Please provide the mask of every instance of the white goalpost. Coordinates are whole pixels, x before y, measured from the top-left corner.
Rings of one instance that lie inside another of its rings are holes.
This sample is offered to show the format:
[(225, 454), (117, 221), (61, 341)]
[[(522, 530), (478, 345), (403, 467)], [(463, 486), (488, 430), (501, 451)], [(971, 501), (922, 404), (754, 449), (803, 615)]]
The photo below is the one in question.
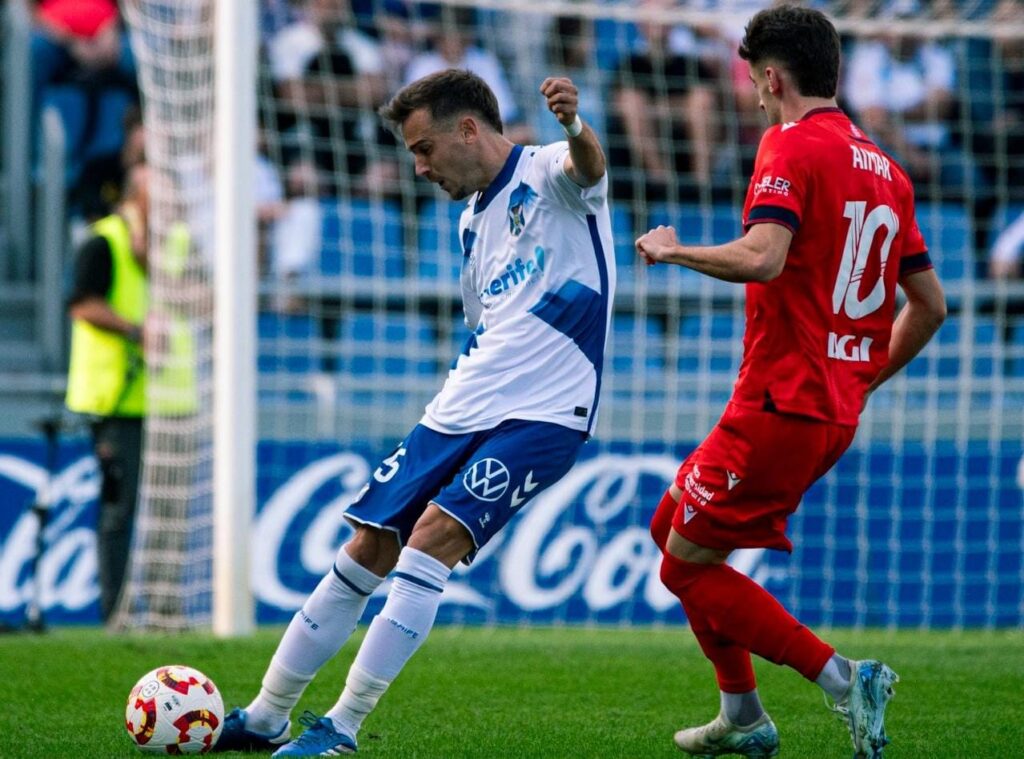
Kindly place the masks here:
[(254, 629), (255, 615), (251, 585), (250, 534), (255, 511), (256, 395), (256, 228), (252, 180), (256, 133), (257, 5), (249, 0), (218, 0), (216, 4), (215, 65), (216, 74), (215, 139), (215, 260), (213, 474), (214, 542), (213, 571), (213, 632), (220, 636), (248, 634)]

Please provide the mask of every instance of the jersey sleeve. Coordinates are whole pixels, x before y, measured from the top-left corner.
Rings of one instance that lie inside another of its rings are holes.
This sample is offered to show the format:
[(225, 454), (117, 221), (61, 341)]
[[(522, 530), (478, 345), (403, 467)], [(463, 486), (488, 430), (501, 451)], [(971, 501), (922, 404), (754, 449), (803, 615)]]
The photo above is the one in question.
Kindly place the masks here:
[(565, 160), (569, 155), (568, 142), (557, 142), (537, 149), (538, 153), (536, 165), (538, 169), (541, 194), (546, 197), (550, 197), (561, 205), (572, 210), (583, 213), (596, 213), (603, 205), (608, 193), (608, 178), (606, 173), (597, 184), (585, 188), (576, 184), (565, 172)]
[(807, 173), (802, 163), (798, 133), (788, 133), (781, 128), (774, 128), (766, 132), (759, 147), (743, 217), (744, 231), (759, 223), (774, 223), (786, 227), (795, 235), (799, 229), (804, 213), (805, 202), (808, 194)]

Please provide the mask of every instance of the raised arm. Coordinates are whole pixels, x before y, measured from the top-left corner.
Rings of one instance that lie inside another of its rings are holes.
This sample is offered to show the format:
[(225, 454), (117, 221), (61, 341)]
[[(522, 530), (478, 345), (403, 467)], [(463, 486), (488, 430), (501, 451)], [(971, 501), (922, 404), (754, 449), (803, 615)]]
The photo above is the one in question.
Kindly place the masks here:
[(589, 187), (598, 183), (606, 172), (606, 159), (601, 145), (596, 135), (591, 128), (580, 120), (578, 114), (578, 90), (569, 78), (546, 78), (539, 89), (547, 100), (548, 107), (565, 129), (569, 146), (569, 156), (564, 163), (565, 172), (573, 182), (582, 187)]
[(755, 225), (742, 237), (720, 246), (689, 246), (679, 244), (674, 227), (661, 225), (636, 239), (637, 252), (647, 264), (668, 263), (681, 265), (712, 277), (731, 282), (768, 282), (782, 273), (793, 233), (783, 225), (764, 222)]

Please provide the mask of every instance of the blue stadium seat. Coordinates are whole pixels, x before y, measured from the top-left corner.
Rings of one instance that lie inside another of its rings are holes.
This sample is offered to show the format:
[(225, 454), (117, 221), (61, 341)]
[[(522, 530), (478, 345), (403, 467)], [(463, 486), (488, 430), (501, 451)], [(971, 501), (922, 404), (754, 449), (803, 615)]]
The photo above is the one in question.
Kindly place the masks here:
[(462, 263), (462, 249), (459, 237), (459, 218), (466, 205), (459, 202), (436, 201), (432, 199), (425, 202), (418, 216), (419, 225), (417, 251), (418, 259), (417, 272), (423, 278), (458, 281)]
[[(659, 320), (648, 317), (641, 318), (630, 315), (613, 315), (612, 332), (610, 337), (611, 369), (617, 374), (629, 375), (647, 370), (660, 371), (664, 369), (665, 331)], [(637, 360), (638, 356), (643, 356), (643, 366)]]
[(399, 377), (406, 374), (431, 375), (436, 373), (436, 340), (434, 330), (426, 319), (418, 315), (357, 313), (345, 318), (341, 331), (343, 350), (343, 368), (356, 376), (381, 375), (391, 377)]
[(938, 355), (935, 370), (939, 377), (956, 377), (960, 375), (960, 367), (959, 348), (962, 330), (960, 317), (955, 315), (948, 318), (940, 330), (937, 336)]
[(680, 344), (678, 366), (680, 372), (708, 372), (734, 375), (738, 370), (742, 351), (740, 347), (745, 325), (743, 312), (727, 313), (716, 312), (709, 315), (692, 315), (683, 317), (679, 328)]
[(305, 373), (313, 371), (318, 368), (318, 347), (319, 329), (314, 319), (309, 315), (262, 312), (258, 314), (257, 327), (258, 348), (257, 365), (258, 372), (263, 373), (283, 372), (288, 373)]
[(945, 282), (952, 282), (974, 279), (973, 233), (971, 221), (966, 209), (961, 205), (949, 203), (931, 203), (923, 202), (917, 204), (917, 219), (932, 260), (941, 279)]
[(1002, 339), (999, 334), (995, 320), (988, 316), (975, 316), (971, 363), (974, 376), (981, 377), (989, 377), (999, 373), (1000, 368), (997, 364), (994, 353), (997, 345)]
[(399, 278), (404, 276), (403, 218), (399, 204), (392, 201), (371, 201), (363, 199), (340, 199), (330, 198), (322, 200), (323, 216), (323, 235), (320, 268), (321, 275), (367, 278), (372, 277)]
[(652, 227), (662, 224), (670, 225), (676, 228), (681, 241), (694, 244), (722, 244), (738, 238), (741, 233), (741, 210), (727, 204), (717, 204), (705, 206), (691, 204), (675, 205), (663, 203), (650, 205), (648, 224)]
[(1011, 326), (1007, 343), (1008, 358), (1007, 365), (1007, 371), (1009, 375), (1018, 378), (1024, 378), (1024, 319), (1018, 318)]
[(634, 244), (636, 236), (630, 211), (621, 204), (612, 204), (611, 209), (611, 220), (615, 258), (618, 269), (623, 272), (635, 265), (638, 260)]

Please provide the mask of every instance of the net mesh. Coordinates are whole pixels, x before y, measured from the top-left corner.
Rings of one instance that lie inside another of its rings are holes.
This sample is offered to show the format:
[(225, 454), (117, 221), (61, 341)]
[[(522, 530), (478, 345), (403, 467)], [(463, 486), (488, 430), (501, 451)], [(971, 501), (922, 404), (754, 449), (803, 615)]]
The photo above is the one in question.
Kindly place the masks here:
[(143, 465), (131, 563), (115, 619), (117, 627), (175, 629), (208, 625), (211, 611), (212, 531), (211, 460), (212, 216), (213, 43), (212, 3), (195, 0), (166, 1), (126, 0), (122, 8), (130, 30), (143, 99), (146, 157), (149, 170), (149, 309), (146, 342), (147, 415), (145, 426)]
[[(744, 289), (676, 268), (647, 271), (634, 261), (633, 239), (654, 224), (671, 223), (689, 243), (733, 240), (763, 123), (735, 45), (757, 3), (459, 3), (434, 6), (377, 1), (350, 4), (262, 2), (257, 181), (260, 245), (258, 512), (254, 585), (261, 620), (285, 620), (331, 564), (338, 543), (350, 533), (341, 514), (377, 464), (416, 423), (466, 337), (458, 291), (458, 206), (417, 178), (395, 137), (382, 129), (372, 110), (410, 77), (450, 63), (478, 68), (498, 94), (508, 135), (521, 142), (544, 143), (562, 138), (537, 89), (548, 75), (570, 75), (581, 91), (581, 115), (601, 133), (610, 161), (613, 221), (619, 277), (601, 417), (584, 459), (565, 482), (532, 505), (467, 569), (458, 570), (441, 615), (454, 621), (635, 623), (674, 620), (677, 606), (657, 582), (657, 557), (645, 534), (647, 519), (680, 459), (711, 429), (725, 405), (741, 359)], [(1013, 2), (851, 4), (832, 6), (845, 45), (841, 103), (914, 174), (920, 224), (949, 296), (951, 315), (938, 336), (906, 371), (874, 394), (851, 452), (810, 492), (791, 523), (793, 557), (743, 551), (735, 563), (777, 594), (809, 624), (910, 626), (1019, 625), (1024, 619), (1024, 537), (1018, 469), (1024, 447), (1024, 331), (1020, 282), (989, 277), (990, 251), (1024, 212), (1021, 77), (1024, 72), (1020, 16), (1002, 17)], [(193, 233), (188, 274), (196, 288), (183, 307), (195, 319), (197, 347), (208, 345), (206, 258), (200, 234), (208, 197), (209, 134), (200, 117), (210, 113), (209, 16), (196, 3), (138, 2), (127, 4), (143, 75), (151, 163), (165, 161), (167, 195), (153, 202), (165, 225), (188, 218)], [(167, 566), (167, 586), (201, 608), (209, 545), (195, 535), (209, 527), (208, 413), (150, 422), (144, 496), (157, 535), (176, 534), (199, 552)], [(151, 511), (178, 494), (173, 518)], [(644, 53), (659, 44), (666, 64), (653, 66)], [(152, 560), (144, 552), (133, 571), (134, 584)], [(182, 298), (182, 288), (159, 289), (156, 297)]]

